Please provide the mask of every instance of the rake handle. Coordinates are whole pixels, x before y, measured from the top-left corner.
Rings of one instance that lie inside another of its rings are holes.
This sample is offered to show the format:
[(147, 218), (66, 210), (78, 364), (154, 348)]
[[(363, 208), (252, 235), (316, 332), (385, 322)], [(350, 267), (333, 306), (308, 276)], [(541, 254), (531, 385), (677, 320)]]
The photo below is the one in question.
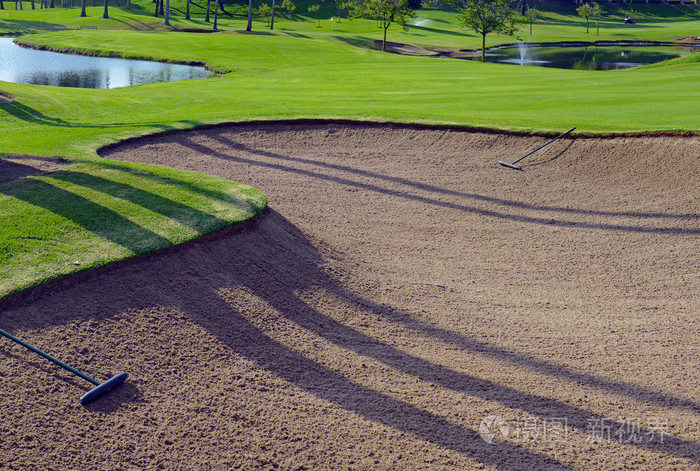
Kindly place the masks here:
[(515, 164), (525, 158), (550, 144), (559, 139), (570, 133), (576, 129), (576, 127), (575, 127), (567, 131), (546, 143), (534, 150), (515, 161), (511, 164)]
[(36, 353), (63, 368), (75, 374), (97, 386), (101, 384), (100, 382), (83, 373), (59, 360), (48, 354), (29, 344), (1, 329), (0, 330), (0, 334), (15, 342)]

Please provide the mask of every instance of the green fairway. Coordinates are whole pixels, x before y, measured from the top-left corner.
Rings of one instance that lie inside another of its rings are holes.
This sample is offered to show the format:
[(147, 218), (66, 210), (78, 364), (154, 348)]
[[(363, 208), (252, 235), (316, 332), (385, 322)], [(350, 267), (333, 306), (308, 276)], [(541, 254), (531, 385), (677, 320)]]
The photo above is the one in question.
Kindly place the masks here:
[[(244, 33), (245, 18), (221, 15), (218, 34), (195, 34), (164, 27), (162, 18), (153, 18), (151, 2), (136, 3), (131, 13), (112, 6), (109, 20), (101, 20), (102, 7), (88, 8), (88, 18), (78, 18), (79, 8), (30, 11), (27, 2), (23, 11), (0, 10), (0, 33), (30, 33), (20, 39), (26, 43), (94, 54), (201, 63), (222, 74), (199, 80), (157, 83), (110, 90), (62, 88), (0, 82), (0, 126), (0, 153), (60, 157), (82, 163), (64, 171), (0, 186), (0, 209), (4, 221), (39, 221), (32, 226), (3, 224), (0, 240), (0, 296), (68, 272), (143, 253), (186, 240), (253, 215), (262, 208), (263, 196), (223, 181), (173, 174), (168, 177), (179, 184), (161, 187), (163, 181), (150, 177), (166, 170), (140, 166), (137, 172), (104, 164), (96, 155), (97, 148), (129, 137), (214, 123), (275, 119), (341, 119), (441, 124), (525, 132), (556, 132), (576, 126), (578, 133), (604, 134), (617, 133), (692, 132), (700, 131), (700, 54), (650, 67), (621, 71), (578, 71), (479, 63), (458, 58), (406, 56), (379, 52), (373, 42), (383, 36), (375, 21), (340, 18), (324, 6), (320, 28), (301, 3), (295, 21), (279, 16), (273, 32), (266, 28), (266, 19), (257, 18), (252, 33)], [(547, 11), (534, 25), (532, 38), (525, 24), (517, 36), (528, 41), (658, 40), (667, 42), (699, 34), (700, 8), (635, 5), (612, 11), (608, 7), (598, 35), (585, 33), (585, 22), (567, 9)], [(454, 11), (420, 10), (408, 33), (393, 25), (387, 39), (441, 51), (478, 48), (482, 39), (456, 25)], [(183, 3), (174, 2), (174, 28), (212, 28), (202, 17), (199, 3), (192, 21), (182, 19)], [(80, 213), (87, 208), (110, 215), (109, 228), (93, 227), (63, 205), (67, 204)], [(151, 207), (155, 201), (187, 211), (205, 221), (190, 224)], [(178, 189), (186, 180), (188, 192), (203, 185), (202, 201), (184, 204)], [(221, 214), (207, 210), (221, 200), (221, 191), (236, 200)], [(514, 37), (488, 36), (487, 45), (516, 42)], [(141, 242), (128, 242), (114, 231), (121, 226)], [(125, 202), (116, 195), (128, 186), (138, 193)], [(254, 208), (241, 215), (234, 209), (245, 199)], [(633, 15), (639, 23), (633, 27), (622, 23), (626, 15)], [(42, 194), (63, 203), (45, 203)]]
[[(272, 34), (198, 34), (154, 31), (94, 30), (69, 30), (22, 37), (24, 42), (100, 53), (178, 61), (200, 61), (212, 69), (231, 73), (208, 79), (145, 85), (111, 90), (93, 90), (47, 87), (3, 83), (0, 88), (17, 99), (1, 105), (0, 126), (7, 131), (0, 138), (3, 152), (75, 157), (93, 155), (98, 146), (129, 136), (208, 123), (257, 119), (302, 118), (333, 118), (450, 124), (521, 131), (554, 131), (575, 124), (582, 133), (693, 131), (700, 129), (700, 113), (681, 112), (698, 99), (700, 66), (691, 59), (648, 69), (605, 72), (561, 70), (491, 64), (441, 57), (413, 57), (384, 53), (359, 46), (381, 35), (373, 30), (373, 36), (332, 34), (327, 31), (292, 35), (280, 30)], [(443, 35), (440, 47), (446, 48), (445, 37), (449, 37), (452, 47), (475, 46), (479, 39), (462, 31)], [(413, 43), (413, 29), (407, 33), (397, 30), (390, 39)], [(570, 27), (570, 39), (594, 39), (593, 35), (572, 34), (579, 29)], [(562, 32), (554, 32), (550, 39), (564, 39)], [(417, 43), (430, 40), (418, 32)], [(352, 26), (359, 30), (359, 20), (354, 20)], [(492, 40), (514, 41), (494, 36)]]

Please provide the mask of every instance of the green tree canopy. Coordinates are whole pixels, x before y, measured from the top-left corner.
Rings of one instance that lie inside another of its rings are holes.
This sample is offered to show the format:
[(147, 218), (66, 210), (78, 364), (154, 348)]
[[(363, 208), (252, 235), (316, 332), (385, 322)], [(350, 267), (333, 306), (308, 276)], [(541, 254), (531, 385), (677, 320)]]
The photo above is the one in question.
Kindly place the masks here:
[(594, 8), (590, 3), (586, 3), (576, 9), (577, 14), (586, 20), (586, 33), (589, 34), (589, 23), (590, 19), (594, 14)]
[(366, 17), (379, 20), (384, 32), (382, 47), (382, 51), (386, 51), (386, 43), (387, 31), (393, 21), (400, 25), (404, 30), (408, 31), (407, 20), (417, 16), (414, 10), (409, 6), (409, 0), (355, 0), (352, 4), (353, 15)]
[(533, 32), (533, 24), (535, 20), (541, 16), (539, 11), (535, 8), (533, 8), (527, 7), (526, 11), (525, 12), (525, 17), (526, 17), (529, 24), (530, 30), (530, 36), (532, 36)]
[(517, 29), (514, 13), (507, 0), (470, 0), (462, 9), (457, 18), (463, 27), (470, 29), (474, 31), (482, 36), (482, 42), (481, 59), (483, 63), (485, 59), (485, 52), (486, 36), (491, 33), (503, 35), (512, 35)]

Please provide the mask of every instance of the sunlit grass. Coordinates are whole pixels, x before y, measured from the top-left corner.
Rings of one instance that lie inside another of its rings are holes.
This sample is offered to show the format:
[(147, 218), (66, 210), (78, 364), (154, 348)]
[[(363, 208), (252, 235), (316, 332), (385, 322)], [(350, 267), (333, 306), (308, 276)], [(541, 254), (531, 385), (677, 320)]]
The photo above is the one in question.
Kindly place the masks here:
[(0, 219), (4, 223), (0, 232), (0, 297), (63, 275), (169, 247), (246, 220), (258, 214), (266, 203), (266, 196), (252, 187), (196, 173), (178, 171), (147, 165), (125, 164), (105, 160), (99, 162), (79, 163), (62, 170), (33, 176), (0, 186)]

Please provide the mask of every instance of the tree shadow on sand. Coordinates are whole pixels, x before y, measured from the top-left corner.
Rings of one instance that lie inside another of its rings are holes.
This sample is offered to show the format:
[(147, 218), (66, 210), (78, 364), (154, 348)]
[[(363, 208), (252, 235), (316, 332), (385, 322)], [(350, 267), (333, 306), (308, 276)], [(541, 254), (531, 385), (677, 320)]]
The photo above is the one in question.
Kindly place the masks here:
[[(606, 420), (614, 431), (626, 425), (548, 397), (524, 392), (451, 369), (398, 349), (336, 320), (327, 308), (319, 309), (300, 299), (299, 292), (325, 290), (340, 298), (356, 312), (369, 312), (390, 321), (468, 348), (527, 367), (536, 366), (541, 371), (597, 387), (606, 387), (615, 393), (637, 393), (634, 387), (617, 385), (584, 375), (574, 376), (542, 362), (498, 349), (411, 319), (408, 313), (371, 302), (361, 294), (348, 289), (326, 270), (322, 253), (307, 236), (279, 213), (268, 209), (265, 215), (245, 231), (181, 249), (148, 262), (138, 262), (135, 266), (102, 275), (58, 293), (45, 301), (53, 311), (52, 317), (43, 320), (42, 325), (116, 316), (119, 312), (147, 306), (168, 305), (176, 307), (214, 336), (234, 353), (253, 362), (261, 368), (315, 396), (371, 421), (410, 435), (500, 469), (570, 469), (559, 461), (516, 444), (500, 441), (487, 444), (477, 432), (454, 423), (438, 415), (356, 382), (275, 340), (250, 320), (267, 314), (221, 294), (226, 291), (245, 290), (278, 312), (285, 320), (354, 354), (363, 355), (430, 385), (437, 385), (463, 395), (496, 402), (536, 417), (564, 417), (569, 427), (583, 434), (589, 433), (591, 420)], [(663, 440), (652, 440), (630, 445), (664, 454), (700, 462), (700, 445), (666, 435)], [(13, 330), (36, 327), (37, 322), (16, 312), (6, 318), (6, 328)], [(99, 289), (111, 295), (108, 303), (103, 296), (78, 315), (71, 300), (83, 298), (83, 303)], [(656, 403), (667, 401), (670, 396), (641, 390), (641, 397)], [(671, 398), (681, 405), (697, 409), (698, 405)], [(639, 434), (654, 434), (642, 427)], [(142, 283), (143, 278), (151, 281), (147, 286)]]
[[(501, 219), (531, 224), (540, 224), (575, 228), (630, 232), (670, 234), (700, 234), (700, 229), (681, 226), (675, 227), (624, 224), (600, 222), (572, 222), (561, 219), (556, 219), (540, 213), (553, 213), (616, 218), (623, 217), (644, 220), (700, 220), (700, 214), (679, 214), (632, 212), (597, 211), (558, 206), (537, 205), (515, 200), (508, 200), (472, 193), (441, 188), (404, 178), (391, 176), (343, 165), (329, 163), (319, 160), (295, 157), (251, 148), (220, 134), (210, 136), (234, 151), (239, 151), (238, 155), (223, 153), (191, 140), (187, 135), (182, 135), (178, 143), (204, 155), (244, 164), (318, 179), (345, 186), (352, 187), (414, 201), (433, 206), (451, 209)], [(468, 202), (483, 202), (491, 204), (493, 209), (475, 206)], [(450, 202), (441, 198), (445, 196), (461, 198), (465, 202)], [(387, 187), (387, 183), (398, 184), (404, 187), (400, 190)], [(531, 210), (532, 215), (519, 214), (513, 210)], [(267, 160), (251, 158), (240, 155), (240, 153), (263, 157)], [(373, 179), (376, 183), (358, 180), (356, 177), (365, 177)], [(300, 168), (300, 165), (312, 165), (318, 168), (313, 170)], [(561, 153), (554, 157), (560, 157)]]

